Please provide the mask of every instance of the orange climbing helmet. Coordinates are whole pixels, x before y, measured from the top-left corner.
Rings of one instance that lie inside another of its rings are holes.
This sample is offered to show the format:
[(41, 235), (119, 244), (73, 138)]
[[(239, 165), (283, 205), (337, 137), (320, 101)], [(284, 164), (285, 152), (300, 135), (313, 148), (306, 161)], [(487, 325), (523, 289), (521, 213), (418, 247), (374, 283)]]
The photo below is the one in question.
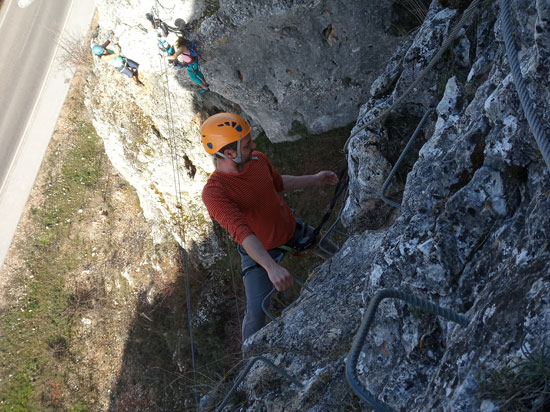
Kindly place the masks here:
[(223, 156), (219, 151), (222, 147), (234, 142), (239, 142), (238, 149), (238, 157), (241, 158), (240, 147), (240, 141), (250, 132), (251, 128), (247, 121), (240, 116), (232, 113), (218, 113), (208, 118), (202, 125), (200, 131), (203, 145), (206, 151), (210, 154), (218, 154)]

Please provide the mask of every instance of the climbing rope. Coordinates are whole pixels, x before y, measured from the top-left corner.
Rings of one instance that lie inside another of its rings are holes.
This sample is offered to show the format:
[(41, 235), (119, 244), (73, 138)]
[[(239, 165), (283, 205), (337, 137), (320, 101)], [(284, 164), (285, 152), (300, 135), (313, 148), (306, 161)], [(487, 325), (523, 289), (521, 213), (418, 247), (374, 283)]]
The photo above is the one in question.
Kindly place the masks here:
[(148, 30), (139, 23), (136, 25), (131, 25), (124, 22), (116, 15), (114, 15), (115, 19), (115, 26), (113, 30), (112, 29), (113, 33), (117, 31), (118, 25), (122, 25), (126, 27), (115, 37), (120, 38), (127, 32), (125, 31), (127, 31), (131, 29), (138, 29), (146, 34)]
[(385, 192), (388, 186), (390, 181), (396, 172), (398, 168), (412, 144), (416, 137), (419, 133), (424, 124), (427, 119), (435, 110), (432, 108), (427, 111), (422, 118), (410, 139), (402, 152), (383, 185), (381, 189), (380, 195), (382, 200), (386, 203), (397, 208), (401, 208), (401, 204), (398, 203), (390, 199), (385, 196)]
[(240, 313), (241, 313), (239, 305), (239, 302), (237, 294), (237, 290), (235, 280), (235, 274), (234, 272), (232, 255), (230, 249), (230, 238), (228, 233), (225, 237), (227, 252), (226, 252), (228, 257), (231, 276), (233, 292), (234, 294), (236, 309), (238, 321), (240, 322), (241, 317)]
[(542, 154), (547, 167), (550, 171), (550, 138), (535, 112), (527, 91), (527, 87), (522, 75), (517, 52), (515, 48), (512, 33), (512, 25), (509, 0), (501, 0), (501, 18), (503, 30), (503, 34), (509, 62), (515, 86), (519, 96), (521, 104), (531, 130), (535, 138), (537, 144)]
[(182, 206), (181, 191), (181, 184), (179, 172), (180, 168), (177, 153), (177, 147), (174, 132), (174, 122), (172, 114), (172, 106), (170, 94), (168, 73), (165, 60), (161, 54), (159, 54), (160, 65), (162, 73), (162, 78), (165, 82), (162, 88), (165, 105), (168, 124), (168, 133), (174, 182), (176, 197), (177, 208), (180, 216), (180, 223), (178, 227), (181, 241), (183, 246), (180, 248), (180, 252), (183, 264), (185, 283), (188, 318), (188, 326), (190, 339), (192, 367), (193, 371), (193, 380), (194, 384), (193, 389), (195, 402), (197, 411), (199, 410), (199, 400), (197, 390), (196, 368), (192, 320), (190, 284), (189, 277), (189, 266), (186, 252), (183, 247), (186, 242)]
[(420, 82), (431, 69), (455, 39), (470, 16), (475, 12), (480, 0), (473, 0), (469, 6), (464, 12), (459, 22), (455, 26), (449, 35), (442, 44), (439, 50), (429, 63), (416, 78), (415, 80), (395, 102), (381, 113), (374, 118), (367, 122), (358, 129), (352, 133), (346, 141), (344, 147), (344, 152), (347, 152), (348, 145), (351, 139), (366, 128), (368, 126), (377, 122), (382, 123), (392, 110), (401, 103), (412, 90), (417, 87)]
[(303, 384), (291, 376), (286, 372), (272, 363), (271, 361), (262, 356), (258, 356), (251, 359), (243, 371), (242, 371), (231, 389), (227, 394), (215, 412), (221, 412), (235, 391), (239, 385), (244, 379), (252, 367), (257, 361), (261, 361), (274, 370), (282, 376), (298, 387), (303, 389)]
[(158, 8), (160, 5), (160, 9), (161, 8), (169, 14), (171, 14), (175, 8), (175, 4), (170, 8), (167, 7), (162, 5), (159, 0), (156, 0), (156, 2), (157, 8), (156, 6), (157, 16), (158, 14)]
[(348, 383), (354, 392), (374, 409), (381, 412), (390, 412), (393, 410), (388, 406), (380, 401), (366, 390), (359, 381), (356, 370), (356, 365), (368, 331), (374, 319), (376, 310), (383, 299), (390, 298), (400, 299), (422, 310), (430, 312), (466, 327), (469, 323), (469, 319), (449, 309), (443, 308), (428, 301), (407, 293), (394, 289), (382, 289), (376, 293), (370, 301), (364, 316), (360, 327), (354, 339), (349, 354), (348, 352), (346, 367), (346, 376)]

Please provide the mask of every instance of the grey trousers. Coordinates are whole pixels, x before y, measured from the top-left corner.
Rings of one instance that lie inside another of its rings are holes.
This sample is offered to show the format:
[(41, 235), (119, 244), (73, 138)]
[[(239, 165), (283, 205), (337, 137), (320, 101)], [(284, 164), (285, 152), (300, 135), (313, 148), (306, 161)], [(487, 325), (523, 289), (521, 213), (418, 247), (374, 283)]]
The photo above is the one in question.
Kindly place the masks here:
[[(242, 246), (238, 245), (237, 249), (241, 257), (242, 273), (245, 289), (247, 305), (242, 327), (242, 338), (243, 342), (265, 325), (265, 314), (262, 308), (262, 302), (274, 287), (268, 276), (266, 271), (248, 255)], [(300, 220), (296, 219), (297, 224), (295, 232), (292, 238), (286, 245), (292, 247), (301, 240), (311, 233), (312, 228), (304, 223)], [(285, 255), (285, 251), (281, 249), (276, 248), (268, 251), (274, 260), (279, 263)], [(304, 224), (309, 230), (301, 230)], [(266, 302), (267, 306), (270, 302)]]
[[(247, 270), (243, 271), (243, 278), (245, 289), (247, 305), (242, 327), (242, 336), (243, 342), (250, 336), (263, 327), (265, 323), (265, 314), (262, 308), (262, 303), (265, 298), (271, 291), (274, 287), (267, 274), (264, 268), (256, 264)], [(280, 252), (280, 259), (284, 256), (284, 252)], [(269, 302), (266, 303), (269, 307)]]

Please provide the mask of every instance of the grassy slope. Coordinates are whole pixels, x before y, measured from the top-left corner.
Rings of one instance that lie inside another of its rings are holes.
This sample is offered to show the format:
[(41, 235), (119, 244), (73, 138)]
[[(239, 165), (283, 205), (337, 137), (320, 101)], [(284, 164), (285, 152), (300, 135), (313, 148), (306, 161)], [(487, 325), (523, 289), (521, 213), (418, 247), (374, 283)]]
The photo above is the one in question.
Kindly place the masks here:
[(83, 103), (82, 81), (75, 80), (72, 86), (26, 209), (2, 274), (10, 280), (4, 291), (7, 304), (0, 312), (0, 411), (79, 411), (106, 410), (111, 401), (109, 392), (123, 367), (128, 330), (134, 325), (136, 309), (142, 296), (137, 292), (145, 290), (152, 282), (161, 290), (172, 283), (177, 273), (175, 244), (153, 245), (149, 236), (150, 228), (143, 218), (135, 193), (112, 168), (105, 154), (102, 142), (95, 132)]
[[(71, 294), (65, 287), (64, 275), (73, 271), (79, 266), (79, 259), (92, 251), (78, 236), (69, 241), (72, 220), (85, 205), (93, 191), (97, 189), (98, 177), (103, 172), (102, 145), (89, 122), (78, 123), (75, 117), (73, 146), (64, 160), (59, 173), (53, 176), (42, 194), (45, 200), (43, 204), (31, 209), (30, 230), (21, 246), (25, 251), (25, 270), (14, 277), (14, 282), (11, 286), (23, 291), (15, 306), (3, 310), (1, 324), (0, 355), (3, 380), (0, 392), (0, 410), (25, 411), (36, 410), (49, 405), (54, 406), (61, 401), (62, 387), (69, 372), (60, 367), (58, 360), (73, 356), (69, 351), (74, 320), (71, 315)], [(82, 410), (77, 406), (79, 402), (75, 400), (72, 410)], [(45, 162), (51, 164), (56, 160), (48, 158)]]

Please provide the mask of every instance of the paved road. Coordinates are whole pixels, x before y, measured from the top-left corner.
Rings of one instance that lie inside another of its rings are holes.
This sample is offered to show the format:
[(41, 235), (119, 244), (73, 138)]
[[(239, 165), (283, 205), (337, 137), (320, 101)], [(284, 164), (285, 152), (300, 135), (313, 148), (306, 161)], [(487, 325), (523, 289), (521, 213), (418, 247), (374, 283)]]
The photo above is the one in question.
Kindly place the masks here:
[(24, 9), (18, 7), (16, 2), (12, 0), (3, 6), (2, 14), (0, 22), (0, 37), (1, 41), (0, 54), (0, 96), (0, 161), (0, 182), (3, 183), (31, 114), (33, 106), (44, 81), (49, 63), (52, 59), (60, 32), (64, 25), (68, 10), (70, 5), (70, 1), (38, 1), (34, 4)]
[(36, 0), (27, 8), (19, 8), (15, 0), (5, 0), (0, 11), (0, 194), (0, 270), (48, 144), (72, 78), (71, 70), (59, 66), (55, 56), (58, 51), (57, 44), (63, 31), (86, 34), (95, 8), (95, 0)]

